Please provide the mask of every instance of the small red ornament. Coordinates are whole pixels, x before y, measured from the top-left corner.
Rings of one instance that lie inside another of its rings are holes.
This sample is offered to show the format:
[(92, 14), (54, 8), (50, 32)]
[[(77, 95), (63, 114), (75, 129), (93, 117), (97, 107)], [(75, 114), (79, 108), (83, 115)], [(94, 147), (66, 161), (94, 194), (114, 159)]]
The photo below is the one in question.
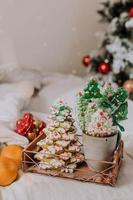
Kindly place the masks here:
[(133, 6), (129, 11), (129, 16), (132, 17), (133, 17)]
[(87, 55), (83, 57), (82, 62), (85, 67), (88, 67), (89, 63), (90, 65), (91, 59), (89, 55)]
[(46, 127), (46, 123), (35, 117), (30, 113), (25, 113), (22, 117), (22, 118), (17, 121), (16, 124), (16, 130), (15, 130), (17, 133), (26, 137), (31, 141), (36, 138), (39, 134), (43, 133), (44, 128)]
[(17, 121), (16, 124), (16, 132), (21, 135), (26, 135), (27, 132), (33, 128), (33, 117), (30, 113), (26, 113), (23, 117), (23, 118)]
[(103, 74), (108, 74), (110, 70), (110, 66), (109, 63), (106, 63), (104, 62), (100, 64), (98, 68), (98, 71)]

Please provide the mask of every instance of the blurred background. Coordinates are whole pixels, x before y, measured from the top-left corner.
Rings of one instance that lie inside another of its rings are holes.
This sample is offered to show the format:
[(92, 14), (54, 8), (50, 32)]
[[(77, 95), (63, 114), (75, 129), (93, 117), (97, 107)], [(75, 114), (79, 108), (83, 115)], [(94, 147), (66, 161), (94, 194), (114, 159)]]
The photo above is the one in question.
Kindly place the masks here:
[(93, 49), (96, 49), (97, 43), (96, 32), (104, 30), (105, 24), (98, 24), (99, 18), (96, 12), (99, 6), (100, 0), (55, 0), (57, 1), (51, 0), (0, 0), (0, 64), (15, 64), (15, 63), (28, 68), (35, 68), (42, 69), (46, 71), (55, 71), (68, 73), (75, 72), (81, 75), (86, 72), (83, 69), (81, 61), (83, 56), (87, 54)]

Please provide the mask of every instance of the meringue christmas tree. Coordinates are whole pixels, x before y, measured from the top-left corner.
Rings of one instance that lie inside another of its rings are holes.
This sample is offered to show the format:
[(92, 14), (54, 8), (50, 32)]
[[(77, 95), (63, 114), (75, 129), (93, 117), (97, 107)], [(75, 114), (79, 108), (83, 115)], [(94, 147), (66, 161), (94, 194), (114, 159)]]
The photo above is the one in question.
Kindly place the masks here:
[(71, 108), (69, 107), (61, 101), (60, 101), (52, 107), (52, 110), (51, 115), (49, 118), (49, 123), (46, 129), (45, 128), (46, 138), (38, 142), (38, 146), (42, 148), (42, 150), (35, 155), (35, 158), (39, 160), (39, 166), (44, 169), (47, 170), (47, 169), (58, 170), (63, 172), (67, 172), (72, 173), (76, 167), (78, 163), (82, 162), (84, 160), (84, 156), (81, 152), (80, 143), (78, 142), (78, 138), (76, 134), (76, 129), (74, 125), (74, 121), (72, 117), (71, 110)]
[(89, 83), (88, 81), (87, 87), (83, 90), (83, 94), (81, 91), (79, 94), (80, 98), (78, 100), (78, 118), (80, 119), (79, 124), (80, 122), (80, 127), (83, 131), (85, 128), (85, 114), (88, 104), (89, 101), (91, 101), (91, 99), (95, 98), (99, 98), (103, 95), (101, 95), (99, 87), (97, 81), (96, 81), (92, 79)]
[(88, 82), (87, 86), (83, 91), (79, 93), (77, 104), (77, 109), (79, 125), (81, 129), (84, 133), (93, 135), (97, 136), (100, 134), (101, 136), (106, 135), (112, 134), (116, 129), (117, 125), (121, 131), (124, 131), (124, 128), (118, 123), (122, 120), (124, 120), (127, 118), (128, 108), (127, 101), (128, 95), (127, 91), (123, 88), (119, 88), (115, 89), (113, 88), (111, 83), (105, 83), (104, 85), (100, 86), (97, 81), (96, 81), (92, 79)]

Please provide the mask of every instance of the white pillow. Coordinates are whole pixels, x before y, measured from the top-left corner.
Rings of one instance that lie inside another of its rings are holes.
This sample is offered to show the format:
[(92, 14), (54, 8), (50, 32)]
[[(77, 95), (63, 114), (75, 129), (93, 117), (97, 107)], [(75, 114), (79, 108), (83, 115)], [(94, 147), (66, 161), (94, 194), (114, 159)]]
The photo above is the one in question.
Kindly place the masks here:
[(43, 72), (44, 78), (43, 79), (43, 83), (48, 85), (51, 84), (55, 84), (60, 81), (66, 78), (66, 74), (59, 73), (53, 72), (55, 73), (46, 73), (44, 74)]
[(9, 122), (15, 122), (19, 116), (20, 112), (29, 101), (32, 95), (33, 95), (34, 89), (33, 85), (29, 82), (25, 82), (27, 81), (24, 82), (8, 84), (1, 84), (0, 87), (0, 92), (1, 96), (0, 101), (0, 121)]
[(34, 87), (35, 88), (40, 89), (43, 83), (43, 78), (44, 78), (39, 71), (31, 69), (21, 68), (23, 67), (18, 67), (16, 68), (8, 73), (8, 71), (3, 78), (3, 80), (1, 81), (6, 82), (14, 82), (27, 81), (31, 82), (31, 83)]
[(0, 142), (3, 143), (11, 144), (15, 144), (19, 145), (23, 147), (26, 147), (29, 142), (27, 138), (18, 134), (12, 129), (11, 128), (8, 123), (2, 122), (0, 122), (0, 131), (1, 129), (0, 136)]
[(29, 110), (33, 110), (48, 113), (49, 111), (50, 106), (55, 102), (55, 100), (66, 94), (69, 90), (70, 91), (75, 88), (79, 88), (83, 85), (83, 81), (81, 78), (71, 75), (56, 75), (52, 77), (54, 78), (48, 77), (47, 80), (47, 84), (40, 92), (38, 97), (32, 99), (32, 101), (30, 104)]

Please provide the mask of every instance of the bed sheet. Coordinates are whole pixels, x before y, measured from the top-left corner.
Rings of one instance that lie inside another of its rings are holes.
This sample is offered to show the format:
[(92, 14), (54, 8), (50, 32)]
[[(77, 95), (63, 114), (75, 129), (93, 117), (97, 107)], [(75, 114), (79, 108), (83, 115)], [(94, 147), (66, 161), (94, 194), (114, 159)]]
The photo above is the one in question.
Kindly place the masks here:
[[(121, 169), (118, 181), (116, 187), (112, 187), (99, 185), (90, 183), (86, 183), (58, 178), (49, 177), (37, 174), (33, 174), (29, 173), (24, 174), (20, 171), (20, 176), (18, 180), (11, 185), (4, 188), (0, 187), (0, 200), (45, 200), (43, 199), (50, 200), (110, 200), (132, 200), (133, 196), (133, 159), (126, 155), (127, 150), (133, 156), (133, 137), (132, 133), (133, 125), (132, 121), (133, 109), (133, 103), (129, 100), (129, 119), (124, 123), (126, 130), (126, 132), (123, 136), (125, 143), (124, 161)], [(39, 103), (40, 98), (42, 102), (41, 106), (41, 111), (44, 111), (39, 113), (39, 109), (38, 104), (32, 101), (30, 106), (27, 108), (31, 111), (37, 116), (45, 120), (46, 120), (47, 116), (44, 112), (48, 113), (48, 109), (49, 105), (53, 103), (56, 99), (60, 98), (66, 101), (74, 110), (73, 115), (75, 115), (75, 103), (76, 99), (75, 95), (83, 83), (81, 79), (75, 81), (75, 84), (71, 85), (71, 84), (62, 90), (62, 85), (70, 83), (70, 79), (67, 81), (65, 83), (63, 78), (62, 80), (52, 83), (50, 87), (54, 89), (56, 87), (56, 91), (52, 97), (52, 101), (51, 99), (52, 91), (47, 88), (49, 92), (45, 93), (45, 88), (40, 93), (39, 97), (35, 97), (38, 103)], [(71, 77), (71, 80), (74, 84), (74, 78)], [(49, 103), (45, 104), (45, 101)]]

